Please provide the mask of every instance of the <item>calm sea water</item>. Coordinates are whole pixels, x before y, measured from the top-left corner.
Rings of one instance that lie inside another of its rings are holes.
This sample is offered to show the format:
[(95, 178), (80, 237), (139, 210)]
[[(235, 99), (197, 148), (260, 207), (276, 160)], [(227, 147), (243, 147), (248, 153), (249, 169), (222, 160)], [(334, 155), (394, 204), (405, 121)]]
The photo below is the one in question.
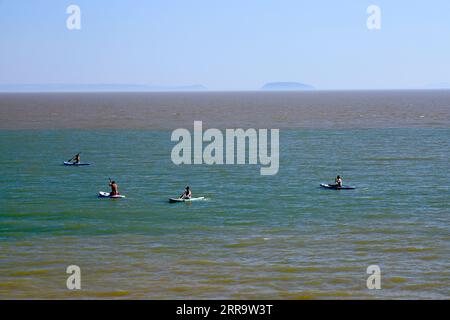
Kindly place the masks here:
[[(171, 161), (170, 131), (105, 130), (99, 131), (77, 130), (0, 131), (0, 298), (288, 298), (429, 298), (448, 299), (450, 282), (449, 259), (450, 248), (449, 183), (450, 129), (366, 129), (362, 130), (282, 130), (280, 134), (280, 170), (277, 176), (260, 176), (258, 166), (175, 166)], [(82, 273), (82, 291), (73, 292), (66, 289), (66, 267), (72, 264), (80, 266)], [(168, 198), (180, 194), (188, 183), (195, 195), (208, 197), (206, 201), (189, 204), (168, 204)], [(366, 268), (373, 263), (379, 265), (382, 273), (382, 289), (374, 291), (366, 289)], [(126, 200), (97, 199), (98, 190), (108, 190), (108, 177), (115, 178)], [(319, 183), (332, 181), (336, 174), (343, 175), (345, 183), (357, 186), (352, 192), (320, 189)], [(60, 165), (73, 154), (82, 151), (82, 160), (93, 164), (87, 167), (67, 167)]]

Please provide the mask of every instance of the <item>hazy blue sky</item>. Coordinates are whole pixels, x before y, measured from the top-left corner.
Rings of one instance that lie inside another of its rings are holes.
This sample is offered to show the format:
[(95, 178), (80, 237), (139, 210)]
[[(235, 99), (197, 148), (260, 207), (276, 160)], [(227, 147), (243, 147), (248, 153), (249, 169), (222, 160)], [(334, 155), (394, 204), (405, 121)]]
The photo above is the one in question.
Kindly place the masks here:
[[(71, 83), (117, 83), (163, 85), (203, 84), (212, 90), (257, 89), (269, 81), (295, 81), (307, 83), (321, 89), (406, 88), (421, 88), (434, 83), (450, 83), (450, 0), (415, 1), (397, 0), (318, 0), (314, 1), (288, 0), (100, 0), (0, 0), (0, 84)], [(372, 4), (380, 5), (382, 12), (382, 28), (378, 31), (371, 31), (366, 28), (367, 7)], [(81, 31), (70, 31), (66, 28), (67, 8), (72, 3), (81, 7)]]

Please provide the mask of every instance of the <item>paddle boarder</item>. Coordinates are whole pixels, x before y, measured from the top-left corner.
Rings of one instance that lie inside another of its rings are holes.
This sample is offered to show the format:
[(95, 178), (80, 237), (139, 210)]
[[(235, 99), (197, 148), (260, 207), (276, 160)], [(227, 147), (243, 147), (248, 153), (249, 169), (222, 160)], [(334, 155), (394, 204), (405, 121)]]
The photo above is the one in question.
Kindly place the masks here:
[(111, 191), (110, 196), (114, 196), (119, 195), (118, 186), (115, 181), (111, 181), (111, 180), (110, 178), (109, 186), (111, 187)]
[(341, 188), (343, 184), (342, 178), (338, 175), (335, 180), (335, 186), (338, 186), (336, 187)]
[(73, 162), (75, 164), (79, 164), (80, 162), (80, 153), (76, 154), (73, 158), (68, 161), (69, 162)]
[(190, 199), (192, 197), (192, 193), (189, 186), (186, 186), (185, 190), (181, 196), (180, 195), (180, 199)]

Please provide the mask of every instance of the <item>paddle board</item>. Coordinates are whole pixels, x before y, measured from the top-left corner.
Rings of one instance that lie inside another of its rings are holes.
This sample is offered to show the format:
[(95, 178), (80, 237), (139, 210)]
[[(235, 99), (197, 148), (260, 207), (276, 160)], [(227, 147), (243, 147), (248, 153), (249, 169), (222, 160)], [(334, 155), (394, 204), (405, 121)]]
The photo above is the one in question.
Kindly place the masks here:
[(351, 186), (347, 186), (343, 185), (342, 187), (337, 187), (336, 185), (324, 184), (320, 184), (321, 187), (329, 189), (340, 190), (352, 190), (356, 188)]
[(99, 198), (109, 198), (114, 199), (125, 198), (125, 196), (121, 195), (113, 195), (111, 196), (109, 192), (106, 192), (100, 191), (98, 195)]
[(203, 200), (206, 198), (204, 197), (198, 197), (196, 198), (185, 199), (177, 198), (171, 198), (170, 197), (169, 202), (173, 203), (180, 202), (190, 202), (194, 201)]
[(76, 163), (68, 162), (64, 162), (64, 165), (69, 166), (86, 166), (91, 164), (88, 163)]

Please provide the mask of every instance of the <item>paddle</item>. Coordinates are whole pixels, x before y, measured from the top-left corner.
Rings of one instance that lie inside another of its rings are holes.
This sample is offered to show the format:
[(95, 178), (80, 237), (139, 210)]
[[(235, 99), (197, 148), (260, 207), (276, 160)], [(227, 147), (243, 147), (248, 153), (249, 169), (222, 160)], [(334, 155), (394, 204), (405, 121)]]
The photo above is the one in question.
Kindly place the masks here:
[(183, 199), (183, 198), (185, 194), (185, 190), (179, 197), (179, 199)]

